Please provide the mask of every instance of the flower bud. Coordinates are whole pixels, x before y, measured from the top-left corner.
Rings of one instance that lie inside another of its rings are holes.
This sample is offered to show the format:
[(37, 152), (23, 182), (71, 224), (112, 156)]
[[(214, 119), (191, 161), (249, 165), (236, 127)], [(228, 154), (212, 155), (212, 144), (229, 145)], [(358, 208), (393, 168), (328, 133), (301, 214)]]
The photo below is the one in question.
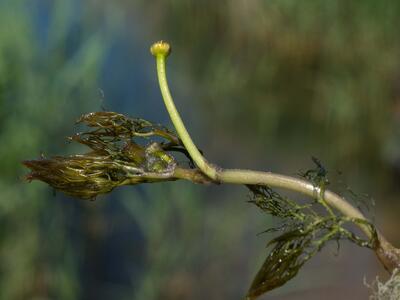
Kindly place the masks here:
[(160, 41), (155, 43), (151, 46), (150, 51), (153, 56), (157, 56), (159, 55), (167, 57), (170, 53), (171, 52), (171, 48), (169, 44), (168, 43), (163, 41)]

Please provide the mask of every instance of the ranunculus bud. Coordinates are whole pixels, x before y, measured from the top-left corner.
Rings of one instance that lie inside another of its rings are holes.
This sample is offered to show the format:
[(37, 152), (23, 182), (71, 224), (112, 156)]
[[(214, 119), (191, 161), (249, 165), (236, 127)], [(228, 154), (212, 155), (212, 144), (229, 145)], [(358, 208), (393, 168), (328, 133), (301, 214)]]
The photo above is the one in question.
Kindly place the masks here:
[(22, 163), (32, 171), (25, 177), (29, 180), (40, 180), (69, 195), (85, 199), (93, 199), (98, 195), (108, 193), (116, 187), (121, 185), (170, 180), (175, 180), (173, 174), (177, 164), (173, 156), (166, 151), (179, 151), (185, 153), (185, 149), (181, 144), (179, 138), (172, 132), (163, 127), (141, 119), (133, 119), (114, 112), (94, 112), (82, 116), (77, 122), (85, 124), (93, 130), (76, 134), (68, 139), (88, 146), (92, 151), (88, 153), (63, 157), (59, 156), (34, 160), (27, 160)]

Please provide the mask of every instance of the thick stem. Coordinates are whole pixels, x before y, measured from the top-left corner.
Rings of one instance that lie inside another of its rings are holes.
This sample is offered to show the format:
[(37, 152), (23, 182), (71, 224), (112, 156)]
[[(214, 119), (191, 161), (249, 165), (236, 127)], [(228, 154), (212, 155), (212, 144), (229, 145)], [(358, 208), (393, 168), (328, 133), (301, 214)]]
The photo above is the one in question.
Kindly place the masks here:
[[(225, 183), (259, 185), (267, 185), (271, 187), (280, 188), (297, 192), (313, 198), (318, 197), (320, 189), (311, 183), (301, 179), (274, 173), (248, 170), (234, 169), (225, 169), (218, 172), (218, 179), (223, 183)], [(331, 206), (338, 210), (343, 214), (351, 218), (367, 220), (359, 210), (350, 204), (338, 195), (326, 189), (323, 196), (325, 201)], [(360, 224), (361, 228), (368, 237), (371, 238), (371, 232), (368, 226)]]
[(176, 179), (182, 179), (190, 181), (194, 183), (200, 184), (204, 184), (215, 183), (207, 176), (199, 170), (197, 169), (185, 169), (177, 167), (174, 171), (173, 176)]

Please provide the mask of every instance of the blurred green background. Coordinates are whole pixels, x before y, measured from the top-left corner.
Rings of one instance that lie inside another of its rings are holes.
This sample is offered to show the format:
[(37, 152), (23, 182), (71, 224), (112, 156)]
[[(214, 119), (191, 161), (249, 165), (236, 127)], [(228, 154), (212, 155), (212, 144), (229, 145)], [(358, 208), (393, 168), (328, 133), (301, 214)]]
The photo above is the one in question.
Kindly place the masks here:
[[(167, 0), (163, 1), (125, 0), (0, 0), (0, 299), (241, 299), (267, 253), (265, 246), (270, 236), (259, 233), (273, 224), (273, 220), (246, 202), (248, 194), (244, 188), (232, 186), (197, 186), (182, 182), (121, 188), (90, 203), (58, 194), (41, 182), (26, 183), (22, 177), (28, 172), (21, 164), (21, 160), (83, 151), (64, 138), (74, 133), (74, 122), (82, 113), (106, 109), (170, 125), (158, 90), (154, 62), (148, 50), (153, 41), (164, 39), (172, 44), (173, 52), (168, 62), (169, 81), (178, 106), (194, 139), (210, 160), (224, 167), (237, 167), (269, 170), (292, 175), (313, 166), (309, 157), (316, 156), (325, 164), (339, 191), (345, 191), (348, 185), (361, 194), (367, 193), (377, 202), (373, 212), (376, 223), (394, 244), (399, 244), (400, 112), (400, 1), (372, 1), (321, 0), (309, 1), (282, 0), (256, 1), (237, 0), (201, 1)], [(326, 249), (304, 267), (296, 279), (262, 299), (368, 299), (369, 290), (362, 284), (364, 276), (369, 282), (379, 273), (385, 278), (385, 273), (371, 251), (343, 243), (340, 252), (336, 253), (336, 246)]]

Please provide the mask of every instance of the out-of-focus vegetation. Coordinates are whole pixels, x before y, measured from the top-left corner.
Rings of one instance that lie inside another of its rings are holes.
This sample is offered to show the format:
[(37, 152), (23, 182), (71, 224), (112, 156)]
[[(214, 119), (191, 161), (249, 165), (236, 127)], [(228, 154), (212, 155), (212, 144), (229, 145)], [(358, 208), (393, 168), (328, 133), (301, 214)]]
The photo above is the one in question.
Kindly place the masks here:
[(21, 166), (21, 160), (25, 157), (38, 157), (42, 153), (51, 153), (66, 149), (65, 144), (58, 138), (70, 128), (70, 119), (76, 118), (77, 111), (84, 111), (93, 106), (98, 98), (98, 77), (100, 64), (105, 52), (105, 33), (98, 29), (98, 21), (79, 16), (79, 12), (86, 7), (77, 2), (60, 0), (47, 3), (40, 1), (0, 1), (0, 171), (0, 211), (1, 215), (0, 254), (0, 299), (77, 299), (81, 288), (79, 277), (79, 253), (69, 239), (68, 228), (71, 224), (69, 218), (74, 218), (74, 207), (54, 198), (52, 191), (41, 185), (29, 185), (22, 182), (25, 171)]
[[(44, 154), (71, 154), (73, 145), (63, 144), (64, 137), (73, 133), (71, 122), (86, 112), (100, 109), (103, 104), (109, 109), (160, 122), (167, 119), (157, 91), (153, 61), (147, 51), (151, 43), (162, 38), (170, 41), (174, 47), (171, 59), (171, 84), (194, 137), (209, 159), (230, 167), (248, 167), (292, 173), (309, 166), (309, 156), (315, 155), (327, 163), (329, 169), (343, 171), (346, 181), (377, 198), (377, 219), (393, 241), (400, 238), (390, 216), (398, 212), (400, 141), (399, 59), (400, 41), (398, 36), (400, 4), (395, 1), (260, 1), (231, 0), (209, 1), (61, 1), (0, 0), (0, 223), (0, 299), (235, 299), (243, 295), (264, 255), (260, 249), (268, 238), (263, 235), (257, 236), (270, 222), (244, 202), (247, 193), (229, 187), (203, 189), (178, 183), (140, 188), (130, 187), (92, 203), (66, 198), (37, 183), (27, 184), (20, 179), (26, 173), (20, 162)], [(362, 250), (346, 256), (331, 263), (323, 256), (296, 280), (277, 294), (280, 299), (320, 299), (320, 295), (366, 297), (360, 278), (365, 273), (372, 274), (368, 266), (369, 256), (360, 261)]]

